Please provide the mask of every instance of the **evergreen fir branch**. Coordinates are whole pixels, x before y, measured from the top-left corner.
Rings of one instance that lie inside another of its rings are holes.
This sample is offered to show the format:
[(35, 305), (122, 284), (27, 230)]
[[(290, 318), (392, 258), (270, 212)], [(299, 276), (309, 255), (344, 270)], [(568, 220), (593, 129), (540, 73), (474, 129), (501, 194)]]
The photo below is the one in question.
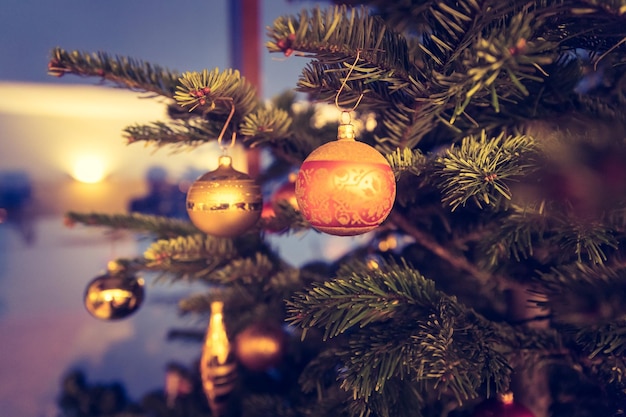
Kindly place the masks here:
[(270, 275), (263, 289), (267, 292), (273, 292), (283, 294), (281, 300), (290, 296), (293, 291), (297, 289), (301, 289), (303, 285), (303, 280), (307, 277), (303, 277), (299, 270), (295, 268), (286, 268)]
[(512, 195), (508, 182), (517, 180), (532, 171), (533, 166), (524, 160), (533, 149), (534, 145), (534, 140), (526, 135), (506, 136), (503, 131), (498, 137), (487, 139), (486, 134), (483, 130), (480, 139), (471, 136), (464, 138), (460, 145), (451, 147), (438, 161), (440, 171), (439, 186), (443, 194), (442, 201), (454, 210), (470, 201), (480, 208), (487, 207), (497, 208), (507, 204), (503, 202), (511, 199)]
[(604, 355), (622, 357), (626, 349), (626, 321), (622, 320), (621, 321), (609, 323), (599, 326), (593, 326), (590, 328), (581, 328), (576, 335), (576, 341), (585, 351), (589, 352), (589, 357), (593, 358), (599, 355), (606, 356)]
[(434, 282), (427, 280), (416, 271), (407, 269), (397, 269), (386, 275), (377, 270), (362, 276), (339, 277), (333, 280), (315, 284), (308, 292), (298, 292), (288, 303), (288, 310), (291, 314), (289, 321), (306, 329), (312, 327), (321, 327), (325, 328), (324, 339), (335, 337), (353, 327), (362, 327), (370, 323), (386, 321), (399, 314), (410, 305), (419, 310), (433, 308), (433, 304), (439, 294), (435, 289)]
[(65, 216), (65, 224), (69, 226), (79, 223), (89, 226), (102, 226), (114, 229), (123, 229), (151, 233), (158, 237), (166, 237), (191, 235), (199, 232), (190, 222), (165, 217), (139, 214), (140, 213), (120, 214), (86, 213), (68, 212)]
[(149, 246), (145, 251), (143, 255), (147, 266), (156, 269), (166, 270), (176, 265), (189, 265), (194, 264), (194, 270), (197, 275), (208, 271), (212, 271), (219, 266), (224, 264), (237, 255), (237, 252), (231, 239), (219, 238), (202, 234), (196, 234), (187, 236), (180, 236), (176, 238), (168, 239), (160, 239)]
[(601, 9), (609, 13), (613, 14), (617, 16), (623, 16), (626, 12), (626, 5), (623, 0), (583, 0), (583, 2), (593, 6)]
[(182, 147), (194, 147), (211, 141), (215, 141), (224, 126), (212, 121), (208, 120), (189, 119), (191, 120), (164, 122), (157, 121), (147, 125), (135, 125), (124, 128), (124, 136), (127, 140), (128, 145), (138, 142), (143, 142), (159, 147), (167, 146)]
[[(481, 100), (477, 94), (482, 90), (485, 104), (491, 104), (496, 111), (500, 108), (499, 102), (502, 98), (509, 99), (516, 99), (529, 95), (529, 89), (523, 84), (524, 80), (541, 83), (548, 75), (542, 67), (551, 64), (556, 58), (554, 51), (555, 44), (536, 37), (533, 31), (535, 26), (541, 26), (542, 22), (533, 14), (519, 13), (511, 18), (506, 25), (495, 26), (490, 32), (477, 39), (475, 45), (464, 53), (462, 67), (466, 69), (467, 77), (463, 89), (462, 101), (456, 101), (454, 116), (458, 116), (464, 112), (471, 100)], [(517, 91), (510, 89), (512, 85)]]
[[(418, 394), (413, 396), (417, 400), (433, 389), (439, 393), (452, 394), (458, 405), (477, 396), (479, 387), (488, 382), (493, 382), (498, 392), (504, 392), (509, 386), (512, 368), (498, 344), (502, 340), (493, 332), (498, 326), (490, 326), (483, 319), (475, 321), (475, 316), (462, 313), (452, 299), (441, 299), (435, 312), (419, 320), (416, 327), (396, 322), (391, 335), (389, 324), (375, 324), (351, 336), (349, 348), (341, 356), (345, 365), (342, 374), (342, 387), (354, 393), (355, 398), (364, 399), (368, 402), (387, 391), (387, 384), (396, 380), (401, 380)], [(511, 351), (517, 349), (517, 344), (503, 349)]]
[(590, 261), (597, 264), (601, 264), (607, 261), (606, 248), (617, 249), (618, 243), (613, 235), (613, 231), (605, 225), (601, 224), (581, 223), (577, 222), (572, 224), (569, 231), (562, 234), (559, 240), (561, 248), (568, 250), (574, 253), (580, 262), (584, 256)]
[[(491, 233), (483, 237), (479, 245), (481, 252), (486, 254), (487, 264), (491, 267), (499, 264), (505, 259), (514, 259), (518, 262), (532, 257), (541, 252), (542, 262), (572, 262), (576, 260), (580, 261), (584, 258), (595, 264), (604, 264), (608, 258), (607, 251), (613, 251), (617, 249), (618, 241), (612, 229), (602, 223), (590, 223), (572, 216), (570, 213), (557, 205), (543, 201), (538, 203), (530, 202), (521, 207), (515, 205), (511, 206), (511, 210), (494, 225)], [(559, 251), (547, 251), (548, 247), (558, 247)], [(536, 250), (537, 245), (541, 250)]]
[[(377, 134), (377, 140), (384, 151), (388, 153), (397, 148), (409, 148), (413, 149), (419, 144), (422, 139), (432, 131), (441, 123), (446, 121), (441, 117), (446, 108), (431, 97), (427, 99), (421, 99), (418, 97), (412, 108), (399, 104), (399, 105), (383, 107), (380, 111), (380, 117), (381, 123), (384, 128), (384, 136), (381, 134)], [(449, 142), (448, 136), (445, 143)], [(456, 129), (451, 126), (451, 130)]]
[[(453, 392), (459, 402), (475, 397), (479, 386), (487, 380), (493, 379), (500, 390), (507, 389), (511, 367), (501, 354), (488, 345), (495, 341), (493, 331), (497, 326), (492, 328), (490, 338), (477, 329), (478, 324), (489, 329), (487, 322), (472, 314), (466, 315), (453, 299), (447, 297), (432, 288), (421, 288), (422, 294), (411, 301), (413, 293), (408, 275), (412, 272), (396, 277), (388, 272), (379, 276), (389, 286), (383, 290), (380, 285), (372, 287), (371, 276), (359, 277), (359, 285), (353, 284), (353, 292), (358, 298), (346, 299), (345, 294), (350, 286), (343, 277), (324, 285), (324, 291), (319, 291), (320, 286), (314, 287), (297, 301), (291, 304), (292, 309), (298, 302), (306, 303), (306, 307), (300, 306), (292, 320), (308, 326), (325, 327), (325, 336), (333, 336), (355, 326), (364, 327), (349, 334), (349, 346), (340, 356), (344, 365), (341, 377), (342, 387), (367, 403), (375, 396), (385, 391), (386, 383), (398, 379), (420, 382), (423, 386), (430, 381), (429, 386), (443, 392)], [(408, 303), (413, 304), (411, 318), (400, 312), (373, 321), (360, 311), (366, 306), (380, 313), (382, 304), (402, 305)], [(361, 322), (355, 319), (350, 322), (351, 314), (335, 313), (335, 309), (358, 310), (357, 317), (361, 317)], [(366, 286), (378, 298), (374, 302), (364, 290)], [(423, 330), (417, 331), (405, 326), (409, 323), (415, 323)], [(415, 316), (417, 308), (423, 312), (420, 320)], [(390, 327), (388, 319), (396, 317), (395, 325)], [(519, 346), (519, 339), (514, 346), (508, 348), (515, 351)], [(428, 285), (422, 278), (420, 283)], [(386, 292), (390, 293), (385, 297), (381, 296)], [(358, 280), (354, 277), (348, 280)]]
[(409, 235), (416, 239), (417, 243), (431, 252), (440, 258), (455, 269), (468, 274), (479, 282), (485, 283), (492, 279), (499, 279), (498, 277), (486, 271), (480, 269), (461, 254), (454, 253), (445, 246), (438, 242), (426, 232), (417, 228), (408, 220), (397, 211), (393, 211), (390, 215), (390, 218), (393, 223)]
[(426, 157), (420, 150), (411, 150), (410, 148), (398, 149), (395, 152), (385, 155), (392, 169), (397, 180), (403, 173), (407, 172), (417, 176), (422, 172), (426, 163)]
[(304, 217), (300, 211), (295, 209), (288, 201), (278, 201), (272, 204), (275, 215), (273, 216), (261, 219), (261, 229), (277, 234), (282, 235), (290, 233), (297, 233), (311, 230), (311, 225)]
[(205, 276), (204, 279), (208, 282), (223, 285), (227, 285), (235, 283), (245, 286), (249, 286), (258, 285), (266, 282), (274, 268), (273, 263), (263, 254), (257, 252), (254, 258), (236, 258), (229, 261), (219, 269)]
[(262, 310), (265, 306), (259, 304), (255, 298), (245, 287), (238, 285), (221, 286), (215, 285), (211, 285), (206, 293), (195, 293), (178, 301), (178, 307), (180, 312), (184, 314), (189, 313), (202, 314), (211, 312), (211, 303), (215, 301), (223, 301), (225, 306), (224, 317), (228, 333), (234, 335), (244, 326), (254, 320), (259, 320), (258, 310)]
[[(164, 122), (157, 121), (147, 125), (136, 125), (125, 128), (124, 132), (129, 144), (142, 141), (160, 147), (168, 145), (179, 147), (198, 146), (202, 144), (216, 140), (224, 127), (224, 121), (216, 117), (213, 118), (194, 118)], [(246, 115), (237, 128), (237, 132), (248, 146), (253, 147), (287, 141), (292, 135), (290, 129), (291, 119), (285, 111), (278, 109), (266, 109), (260, 108), (255, 112)], [(225, 136), (229, 136), (234, 130), (228, 126), (225, 131)]]
[(290, 129), (292, 121), (288, 112), (284, 110), (276, 108), (259, 108), (256, 112), (246, 115), (243, 119), (239, 126), (239, 134), (244, 136), (244, 140), (250, 147), (254, 147), (273, 142), (285, 140), (292, 135)]
[(312, 54), (322, 62), (354, 61), (355, 51), (359, 51), (362, 59), (376, 67), (406, 76), (414, 72), (410, 59), (404, 37), (390, 30), (378, 16), (369, 16), (366, 9), (348, 8), (344, 6), (336, 6), (325, 10), (315, 8), (310, 13), (304, 9), (299, 16), (285, 16), (278, 18), (268, 30), (268, 35), (271, 40), (266, 45), (270, 52), (282, 52), (290, 56), (294, 51)]
[(538, 302), (539, 306), (550, 310), (554, 322), (586, 327), (598, 324), (622, 321), (626, 319), (626, 308), (624, 308), (622, 294), (626, 293), (626, 270), (623, 265), (591, 264), (580, 262), (552, 268), (550, 272), (536, 274), (536, 279), (540, 284), (549, 302)]
[(48, 65), (48, 73), (53, 76), (60, 77), (66, 74), (85, 76), (101, 77), (104, 81), (108, 81), (117, 86), (139, 91), (154, 93), (169, 98), (173, 97), (178, 80), (179, 74), (149, 63), (137, 60), (129, 57), (113, 56), (103, 52), (89, 53), (78, 51), (69, 52), (57, 47), (52, 50), (52, 55)]
[[(336, 97), (340, 108), (352, 108), (359, 100), (359, 109), (376, 111), (389, 102), (409, 105), (414, 103), (416, 92), (424, 93), (424, 87), (412, 79), (400, 77), (393, 72), (381, 70), (366, 63), (359, 64), (349, 63), (329, 63), (314, 61), (306, 65), (298, 81), (297, 90), (310, 95), (320, 102), (335, 103)], [(350, 80), (346, 80), (345, 76), (351, 70)], [(342, 94), (337, 98), (337, 93), (341, 88)]]
[(426, 395), (420, 391), (417, 384), (396, 378), (392, 378), (379, 391), (366, 398), (357, 398), (352, 400), (349, 405), (351, 416), (365, 417), (370, 416), (422, 417), (424, 415), (422, 411), (424, 407)]
[[(452, 65), (474, 34), (480, 33), (481, 27), (472, 27), (478, 25), (474, 16), (478, 14), (480, 6), (476, 1), (461, 1), (457, 2), (433, 1), (427, 3), (422, 12), (423, 13), (419, 18), (423, 27), (420, 31), (424, 33), (421, 47), (426, 65), (432, 69), (441, 68), (448, 65)], [(498, 7), (494, 5), (494, 16)], [(490, 23), (486, 22), (482, 25)]]
[(530, 258), (534, 252), (533, 244), (537, 238), (539, 241), (544, 235), (546, 221), (545, 217), (538, 215), (534, 216), (524, 213), (514, 213), (499, 222), (499, 226), (494, 227), (494, 232), (490, 236), (483, 239), (480, 243), (481, 252), (486, 253), (487, 264), (490, 268), (500, 264), (505, 259), (515, 259), (517, 262)]
[(228, 115), (233, 105), (235, 112), (234, 119), (236, 124), (246, 115), (256, 109), (258, 102), (256, 89), (236, 70), (228, 69), (220, 72), (217, 67), (210, 71), (206, 69), (201, 72), (186, 72), (182, 74), (176, 87), (174, 98), (181, 107), (188, 108), (190, 112), (197, 110), (204, 115), (211, 112), (216, 112), (221, 115)]

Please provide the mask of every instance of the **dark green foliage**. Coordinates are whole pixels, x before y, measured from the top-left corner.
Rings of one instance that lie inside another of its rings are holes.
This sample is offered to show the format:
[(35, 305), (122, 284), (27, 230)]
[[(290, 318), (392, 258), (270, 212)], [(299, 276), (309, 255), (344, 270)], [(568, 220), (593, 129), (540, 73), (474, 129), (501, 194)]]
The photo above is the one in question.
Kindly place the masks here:
[(117, 261), (136, 270), (156, 271), (168, 280), (189, 279), (207, 284), (208, 291), (179, 301), (181, 313), (205, 314), (213, 300), (224, 300), (228, 327), (234, 336), (253, 320), (287, 322), (290, 336), (284, 360), (273, 373), (242, 373), (235, 415), (250, 416), (302, 417), (351, 416), (376, 417), (467, 417), (481, 400), (516, 387), (523, 398), (553, 398), (551, 407), (541, 400), (529, 402), (538, 417), (619, 416), (625, 412), (625, 308), (624, 246), (626, 239), (626, 28), (624, 0), (519, 0), (366, 0), (336, 3), (369, 4), (371, 8), (330, 7), (279, 18), (267, 29), (268, 51), (306, 59), (296, 89), (310, 102), (305, 105), (290, 91), (265, 104), (238, 71), (217, 69), (177, 74), (128, 58), (54, 50), (50, 65), (51, 75), (74, 74), (101, 77), (115, 85), (166, 96), (169, 120), (125, 129), (129, 143), (144, 142), (177, 150), (236, 136), (244, 146), (270, 152), (272, 160), (258, 178), (267, 197), (315, 148), (336, 138), (338, 121), (320, 120), (326, 104), (338, 113), (356, 108), (352, 120), (360, 128), (357, 138), (383, 152), (398, 180), (394, 210), (384, 223), (337, 261), (322, 260), (295, 269), (264, 240), (269, 234), (298, 237), (298, 233), (315, 233), (301, 213), (286, 201), (273, 202), (274, 217), (263, 217), (253, 229), (234, 240), (204, 236), (184, 221), (136, 215), (67, 214), (71, 222), (144, 232), (156, 240), (141, 257)]

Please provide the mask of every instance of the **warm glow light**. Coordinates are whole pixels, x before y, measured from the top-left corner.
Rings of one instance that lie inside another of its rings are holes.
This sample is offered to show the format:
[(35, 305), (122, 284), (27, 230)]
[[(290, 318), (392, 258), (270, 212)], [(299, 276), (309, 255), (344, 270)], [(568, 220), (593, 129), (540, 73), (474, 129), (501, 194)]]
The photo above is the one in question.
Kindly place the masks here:
[(75, 180), (85, 183), (96, 183), (102, 181), (106, 176), (104, 163), (101, 158), (94, 156), (82, 156), (74, 163), (71, 175)]

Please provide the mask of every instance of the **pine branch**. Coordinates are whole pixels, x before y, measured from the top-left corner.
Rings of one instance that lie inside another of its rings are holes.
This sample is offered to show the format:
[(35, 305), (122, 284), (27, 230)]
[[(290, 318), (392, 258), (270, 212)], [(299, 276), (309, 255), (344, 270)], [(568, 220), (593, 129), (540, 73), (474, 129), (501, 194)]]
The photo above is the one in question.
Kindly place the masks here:
[(188, 108), (190, 112), (195, 111), (205, 116), (212, 111), (222, 115), (228, 115), (233, 106), (235, 112), (233, 119), (236, 125), (246, 115), (256, 109), (259, 104), (255, 88), (236, 70), (228, 69), (220, 72), (218, 67), (210, 71), (205, 69), (201, 72), (186, 72), (182, 74), (176, 87), (174, 98), (181, 107)]
[[(486, 253), (487, 265), (494, 266), (505, 260), (512, 258), (519, 262), (536, 255), (545, 265), (551, 262), (560, 263), (587, 260), (595, 264), (603, 264), (608, 260), (607, 254), (615, 251), (618, 246), (618, 241), (611, 227), (601, 222), (585, 222), (558, 206), (544, 201), (539, 203), (529, 202), (523, 206), (512, 206), (508, 214), (495, 223), (490, 233), (482, 237), (480, 244), (481, 252)], [(559, 248), (552, 251), (548, 248)]]
[(260, 253), (256, 253), (255, 258), (238, 258), (230, 260), (226, 265), (205, 277), (206, 281), (222, 285), (227, 285), (236, 283), (246, 287), (250, 287), (262, 285), (267, 279), (275, 267), (271, 260)]
[(239, 132), (244, 138), (244, 142), (251, 147), (261, 146), (267, 143), (272, 143), (280, 141), (284, 141), (293, 134), (290, 130), (292, 121), (288, 112), (281, 109), (269, 108), (259, 108), (256, 112), (246, 115), (239, 126)]
[(414, 226), (397, 211), (393, 211), (390, 216), (391, 221), (409, 235), (416, 239), (417, 243), (427, 249), (459, 271), (465, 272), (480, 282), (485, 282), (495, 277), (491, 274), (478, 268), (464, 257), (460, 255), (451, 253), (445, 246), (440, 244), (425, 232), (420, 230)]
[(77, 51), (68, 52), (58, 47), (52, 50), (51, 57), (48, 66), (48, 73), (53, 76), (60, 77), (66, 74), (72, 74), (82, 76), (92, 76), (99, 77), (104, 81), (108, 81), (120, 87), (124, 87), (136, 91), (151, 92), (166, 97), (173, 97), (178, 80), (179, 74), (149, 63), (143, 62), (130, 57), (112, 56), (104, 52), (88, 53)]
[(552, 268), (550, 272), (537, 274), (536, 280), (541, 286), (549, 302), (538, 302), (539, 307), (549, 308), (554, 322), (586, 327), (596, 324), (601, 325), (605, 323), (623, 321), (626, 317), (626, 310), (623, 305), (622, 295), (626, 289), (626, 265), (622, 260), (621, 263), (603, 264), (603, 265), (578, 262), (571, 264)]
[(458, 402), (475, 397), (479, 386), (492, 379), (499, 391), (507, 389), (511, 368), (504, 352), (514, 353), (520, 349), (539, 352), (560, 347), (556, 334), (520, 331), (502, 323), (492, 323), (435, 288), (434, 282), (426, 279), (410, 267), (390, 264), (366, 273), (343, 276), (313, 286), (306, 292), (300, 292), (288, 302), (288, 321), (307, 330), (312, 327), (324, 328), (324, 338), (347, 334), (349, 344), (343, 353), (339, 353), (345, 368), (341, 375), (343, 388), (353, 393), (357, 399), (369, 399), (374, 393), (383, 391), (386, 383), (394, 378), (429, 382), (434, 389), (453, 392)]
[(443, 194), (443, 202), (449, 205), (453, 211), (470, 201), (480, 208), (484, 206), (495, 208), (506, 207), (506, 200), (511, 200), (512, 195), (507, 182), (515, 181), (524, 176), (530, 174), (535, 168), (526, 160), (534, 151), (534, 140), (528, 136), (522, 135), (505, 137), (504, 132), (495, 138), (488, 139), (483, 131), (480, 139), (471, 136), (464, 139), (458, 147), (450, 148), (438, 162), (440, 173), (439, 186)]
[(278, 201), (272, 204), (274, 212), (274, 216), (262, 218), (260, 228), (269, 232), (281, 235), (289, 233), (296, 233), (311, 230), (311, 226), (298, 209), (297, 211), (288, 201)]
[(73, 212), (68, 212), (65, 216), (65, 224), (70, 227), (78, 223), (88, 226), (102, 226), (114, 229), (124, 229), (151, 233), (158, 237), (168, 238), (167, 237), (196, 234), (198, 231), (190, 222), (165, 217), (146, 215), (136, 213), (124, 214), (81, 213)]
[(282, 52), (289, 56), (294, 52), (304, 52), (312, 55), (322, 62), (354, 61), (354, 52), (358, 50), (362, 59), (374, 66), (386, 70), (391, 70), (406, 80), (414, 71), (408, 53), (405, 39), (400, 35), (389, 30), (378, 16), (369, 16), (366, 9), (349, 9), (344, 6), (336, 6), (325, 10), (315, 8), (310, 13), (304, 9), (299, 16), (279, 17), (268, 30), (268, 35), (271, 40), (266, 45), (270, 52)]
[(409, 148), (400, 149), (398, 148), (392, 153), (385, 155), (392, 169), (397, 181), (403, 173), (409, 173), (418, 177), (424, 170), (427, 160), (425, 155), (419, 150), (412, 150)]
[(165, 122), (156, 121), (148, 125), (135, 125), (124, 128), (124, 135), (129, 145), (138, 142), (144, 142), (158, 147), (171, 146), (178, 148), (185, 147), (194, 147), (208, 142), (215, 141), (224, 126), (214, 121), (202, 120), (196, 118), (188, 120)]
[(231, 239), (219, 238), (202, 234), (195, 234), (187, 236), (180, 236), (176, 238), (158, 240), (148, 247), (144, 253), (144, 257), (148, 266), (157, 269), (168, 270), (173, 264), (180, 263), (195, 263), (201, 265), (201, 270), (205, 273), (212, 270), (228, 261), (238, 254)]

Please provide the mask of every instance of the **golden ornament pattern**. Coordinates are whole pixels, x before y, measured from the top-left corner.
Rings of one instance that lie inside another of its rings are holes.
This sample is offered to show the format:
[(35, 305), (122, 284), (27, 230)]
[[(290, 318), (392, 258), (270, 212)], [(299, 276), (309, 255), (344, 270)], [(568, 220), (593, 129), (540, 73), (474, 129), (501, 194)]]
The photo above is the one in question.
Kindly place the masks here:
[(305, 217), (314, 228), (327, 233), (339, 235), (352, 235), (364, 233), (373, 229), (382, 223), (391, 211), (395, 198), (395, 178), (389, 165), (380, 163), (341, 161), (306, 160), (302, 165), (296, 183), (296, 195), (300, 209)]

